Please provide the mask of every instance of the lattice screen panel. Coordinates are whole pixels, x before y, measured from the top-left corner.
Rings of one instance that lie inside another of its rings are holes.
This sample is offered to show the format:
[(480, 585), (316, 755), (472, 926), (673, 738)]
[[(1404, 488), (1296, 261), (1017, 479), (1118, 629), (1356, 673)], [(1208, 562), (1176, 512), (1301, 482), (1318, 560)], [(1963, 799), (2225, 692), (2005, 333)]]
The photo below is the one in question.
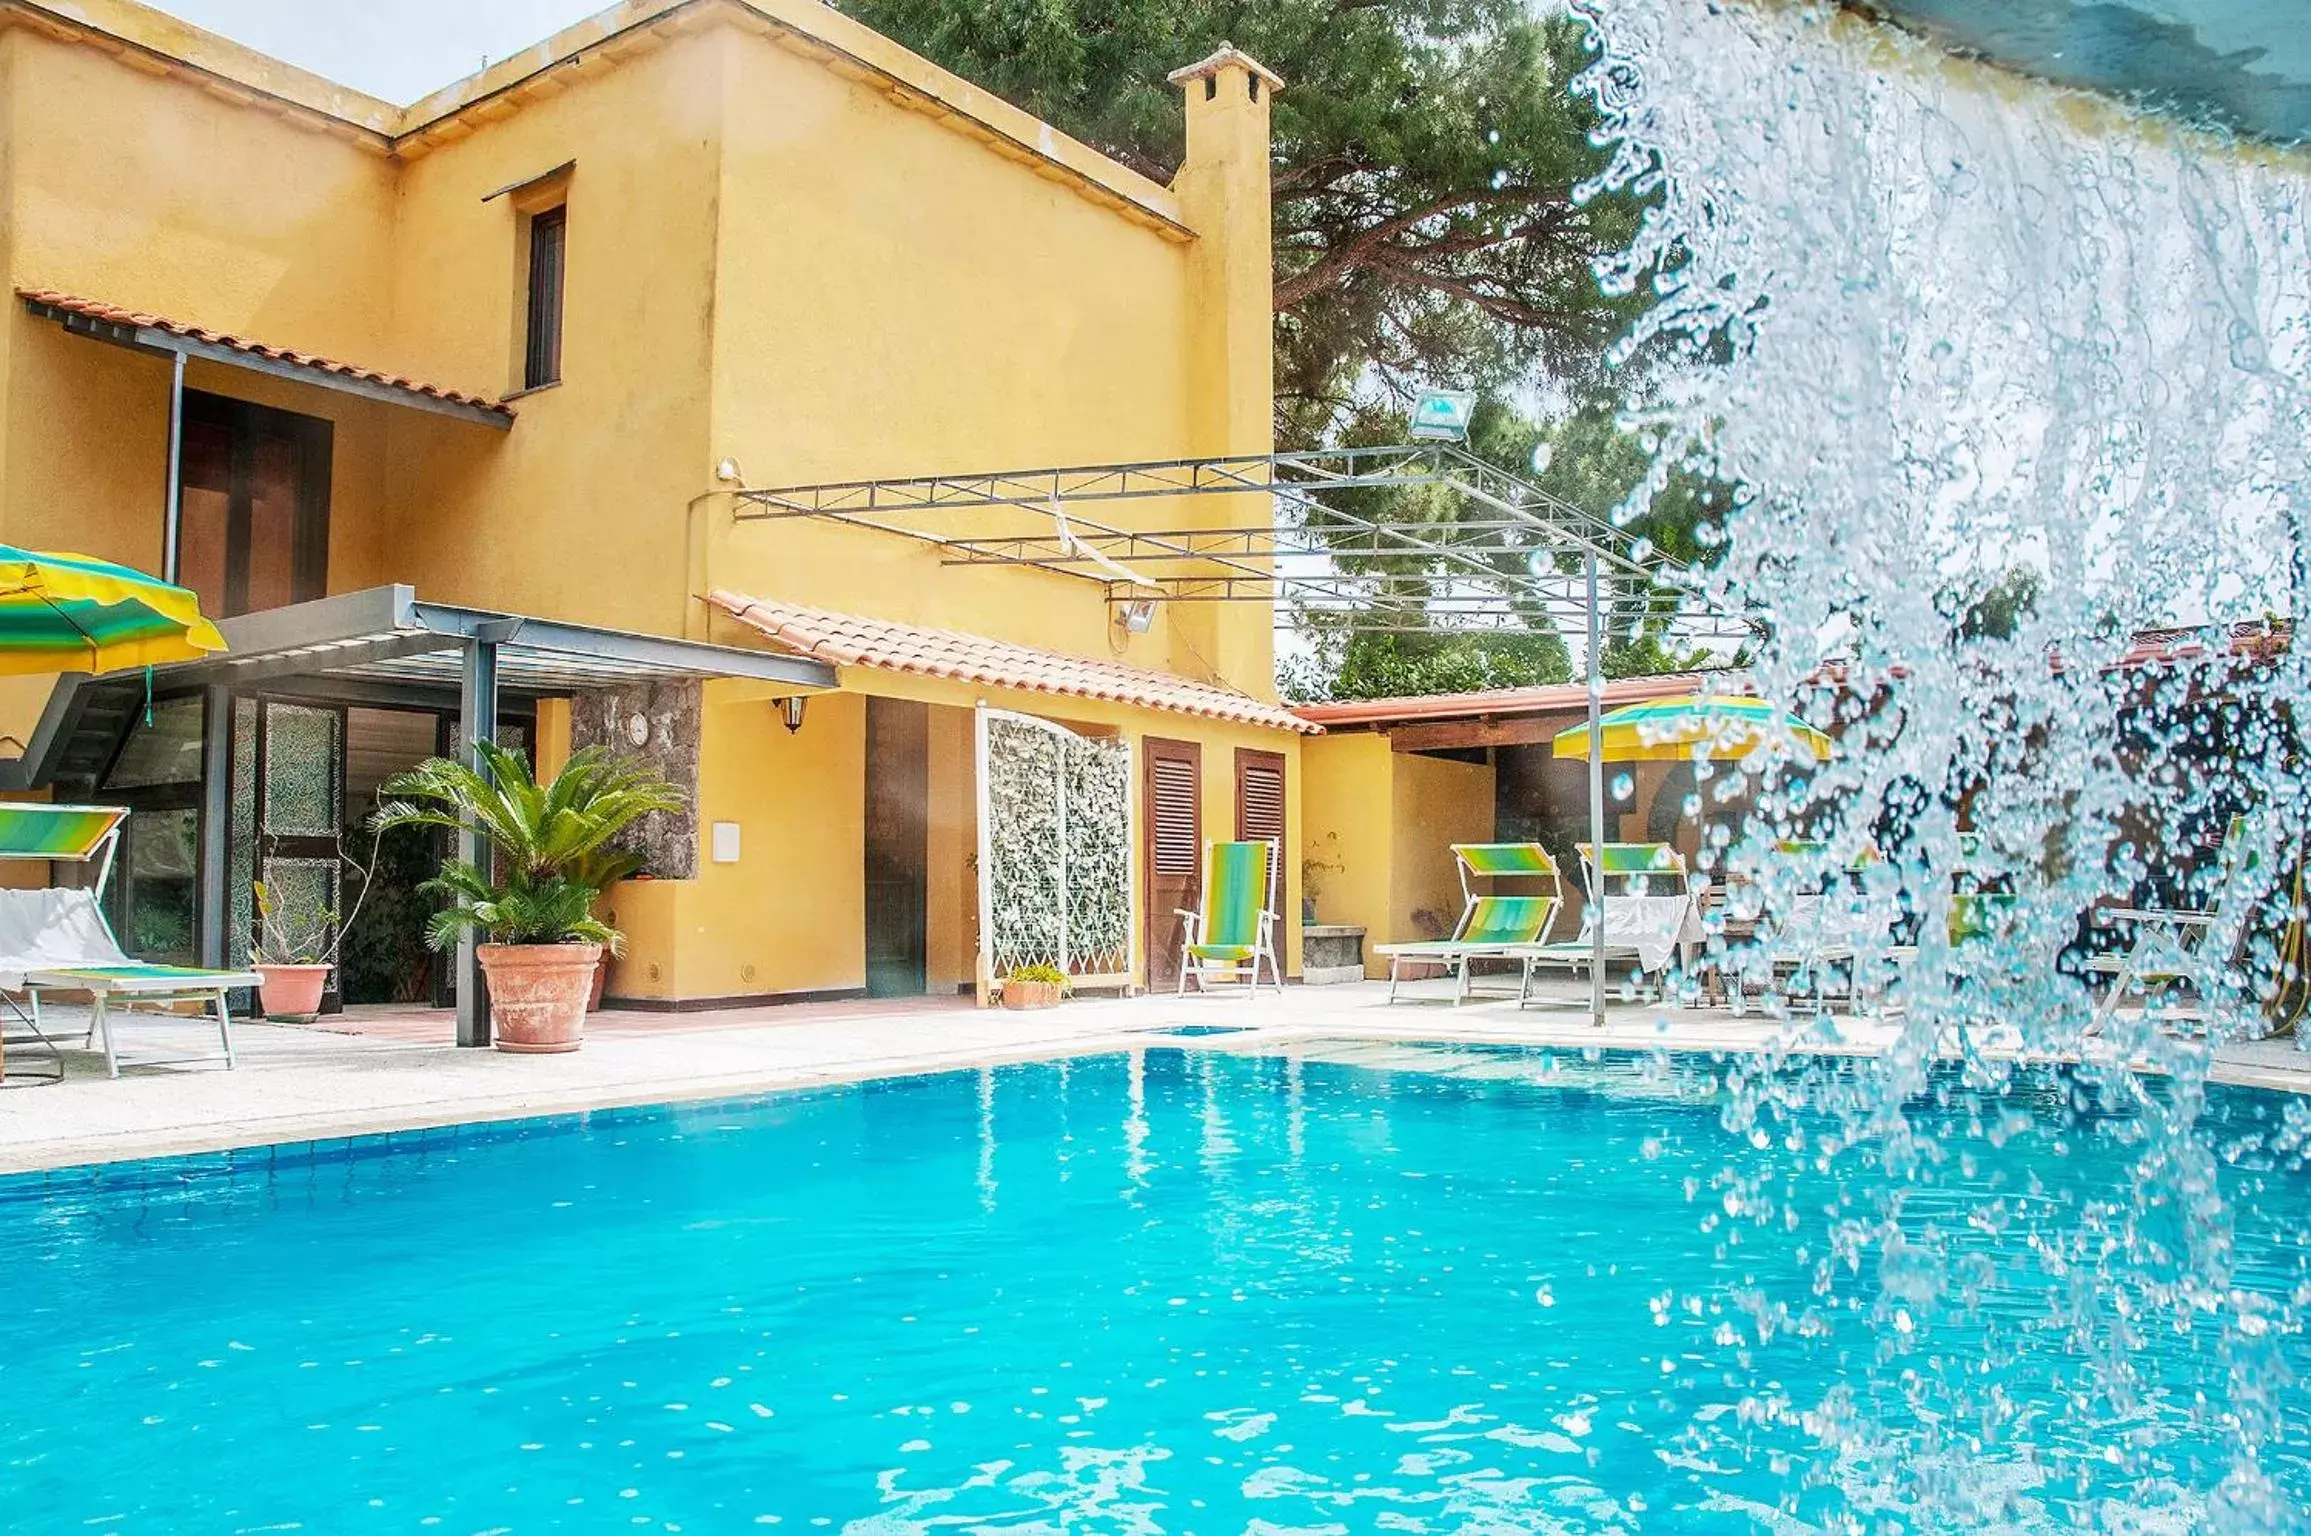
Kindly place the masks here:
[(980, 800), (981, 963), (985, 979), (997, 979), (1021, 965), (1048, 964), (1082, 980), (1128, 980), (1136, 905), (1133, 894), (1133, 758), (1127, 741), (1080, 736), (1048, 721), (982, 707), (977, 713), (977, 754)]

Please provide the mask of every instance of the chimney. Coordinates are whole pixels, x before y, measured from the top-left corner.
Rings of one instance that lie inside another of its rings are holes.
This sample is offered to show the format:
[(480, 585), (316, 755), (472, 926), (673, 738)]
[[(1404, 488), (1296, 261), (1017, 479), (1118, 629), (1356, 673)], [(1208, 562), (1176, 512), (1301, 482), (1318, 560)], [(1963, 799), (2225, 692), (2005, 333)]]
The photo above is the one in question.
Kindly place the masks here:
[[(1190, 453), (1210, 456), (1271, 453), (1274, 449), (1273, 308), (1270, 99), (1283, 83), (1274, 73), (1228, 43), (1216, 53), (1167, 77), (1185, 95), (1186, 157), (1173, 183), (1185, 221), (1197, 236), (1187, 253), (1190, 314), (1189, 373)], [(1175, 603), (1169, 616), (1173, 665), (1190, 675), (1209, 676), (1257, 697), (1274, 698), (1273, 613), (1257, 604)], [(1184, 522), (1224, 528), (1264, 520), (1258, 497), (1218, 496), (1192, 499), (1181, 508)]]
[(1273, 449), (1272, 270), (1270, 175), (1270, 98), (1283, 84), (1278, 76), (1232, 45), (1223, 43), (1218, 52), (1167, 77), (1185, 95), (1186, 157), (1174, 181), (1186, 220), (1199, 236), (1191, 259), (1191, 295), (1195, 316), (1194, 386), (1198, 396), (1194, 417), (1200, 453), (1266, 453)]

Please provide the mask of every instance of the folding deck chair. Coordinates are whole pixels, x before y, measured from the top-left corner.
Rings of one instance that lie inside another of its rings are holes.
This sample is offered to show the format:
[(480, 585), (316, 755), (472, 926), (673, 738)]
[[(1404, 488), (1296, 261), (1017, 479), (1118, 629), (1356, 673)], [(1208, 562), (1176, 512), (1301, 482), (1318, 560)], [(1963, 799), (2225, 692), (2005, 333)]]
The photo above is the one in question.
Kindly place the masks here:
[(2089, 970), (2113, 978), (2087, 1030), (2091, 1034), (2103, 1029), (2132, 989), (2142, 992), (2146, 1008), (2154, 1006), (2158, 995), (2177, 983), (2188, 982), (2198, 994), (2198, 1001), (2181, 1009), (2160, 1008), (2157, 1016), (2161, 1024), (2205, 1023), (2212, 971), (2230, 958), (2207, 948), (2212, 932), (2234, 928), (2238, 904), (2251, 898), (2252, 877), (2260, 870), (2260, 860), (2249, 850), (2245, 816), (2235, 816), (2229, 821), (2219, 857), (2212, 904), (2206, 909), (2112, 909), (2104, 915), (2132, 926), (2135, 940), (2123, 953), (2101, 953), (2088, 958)]
[(1525, 946), (1516, 953), (1525, 966), (1518, 1000), (1521, 1008), (1531, 1001), (1530, 988), (1535, 971), (1544, 966), (1559, 966), (1576, 975), (1595, 964), (1595, 924), (1604, 921), (1606, 963), (1631, 962), (1640, 973), (1665, 974), (1670, 961), (1699, 936), (1694, 902), (1683, 857), (1667, 843), (1605, 843), (1599, 857), (1589, 844), (1576, 844), (1585, 886), (1594, 881), (1585, 904), (1580, 934), (1574, 940)]
[(1186, 922), (1177, 992), (1183, 996), (1192, 974), (1201, 993), (1215, 976), (1239, 979), (1256, 995), (1260, 962), (1264, 959), (1280, 996), (1283, 989), (1274, 938), (1277, 915), (1273, 908), (1280, 853), (1276, 840), (1206, 843), (1199, 910), (1175, 909)]
[[(1809, 999), (1816, 1012), (1827, 1012), (1833, 998), (1842, 996), (1850, 1007), (1857, 1005), (1864, 992), (1863, 978), (1857, 974), (1866, 959), (1874, 959), (1883, 973), (1873, 979), (1887, 982), (1900, 955), (1893, 947), (1890, 915), (1872, 911), (1859, 885), (1863, 872), (1883, 856), (1867, 845), (1844, 869), (1829, 872), (1820, 888), (1797, 895), (1780, 923), (1756, 937), (1775, 991), (1780, 990), (1783, 978), (1808, 984), (1805, 993), (1784, 993), (1791, 1005)], [(1778, 854), (1795, 858), (1820, 855), (1826, 844), (1785, 838), (1776, 844)], [(1735, 1012), (1743, 1011), (1744, 1003), (1737, 980), (1728, 989)], [(1832, 992), (1827, 980), (1842, 971), (1845, 984), (1842, 992)]]
[[(125, 808), (11, 803), (0, 805), (0, 858), (78, 863), (95, 871), (89, 886), (0, 891), (0, 994), (31, 1042), (46, 1048), (62, 1076), (61, 1053), (42, 1016), (42, 995), (49, 992), (83, 992), (90, 997), (90, 1019), (81, 1044), (101, 1039), (109, 1077), (120, 1075), (112, 1021), (116, 1001), (124, 1011), (198, 1001), (216, 1019), (226, 1069), (235, 1064), (228, 993), (261, 984), (255, 972), (218, 971), (141, 963), (125, 954), (102, 913), (100, 901), (111, 874)], [(164, 1065), (210, 1057), (139, 1059), (137, 1065)]]
[[(1374, 953), (1389, 960), (1389, 1003), (1397, 1000), (1402, 966), (1408, 962), (1446, 965), (1455, 972), (1455, 1006), (1471, 995), (1471, 961), (1486, 959), (1517, 960), (1524, 948), (1544, 941), (1563, 904), (1556, 861), (1536, 842), (1452, 845), (1465, 904), (1450, 938), (1375, 946)], [(1548, 883), (1546, 894), (1508, 894), (1478, 891), (1477, 882), (1513, 879)]]

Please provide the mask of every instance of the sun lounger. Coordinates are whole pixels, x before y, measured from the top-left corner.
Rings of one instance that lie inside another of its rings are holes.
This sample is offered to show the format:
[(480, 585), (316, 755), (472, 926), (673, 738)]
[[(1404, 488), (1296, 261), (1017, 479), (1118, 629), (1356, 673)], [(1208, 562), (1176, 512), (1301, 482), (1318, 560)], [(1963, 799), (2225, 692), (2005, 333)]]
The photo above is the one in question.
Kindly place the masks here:
[[(254, 972), (200, 969), (142, 963), (124, 953), (103, 914), (100, 901), (126, 811), (120, 808), (0, 804), (0, 858), (76, 862), (94, 868), (94, 886), (0, 891), (0, 990), (32, 1038), (54, 1053), (57, 1047), (41, 1011), (44, 993), (80, 992), (90, 997), (90, 1016), (82, 1044), (100, 1040), (110, 1076), (118, 1077), (120, 1062), (114, 1036), (114, 1011), (197, 1003), (217, 1022), (225, 1067), (234, 1067), (229, 991), (260, 985)], [(167, 1064), (200, 1058), (139, 1059), (138, 1064)]]
[(1536, 972), (1553, 966), (1579, 975), (1596, 964), (1596, 923), (1603, 917), (1605, 962), (1631, 964), (1640, 972), (1660, 976), (1673, 960), (1688, 952), (1702, 936), (1683, 858), (1669, 844), (1603, 844), (1601, 863), (1588, 844), (1578, 845), (1584, 879), (1596, 885), (1584, 909), (1580, 935), (1571, 941), (1523, 946), (1514, 956), (1524, 963), (1519, 1005), (1531, 1003), (1531, 983)]
[[(1397, 1001), (1403, 966), (1409, 963), (1443, 965), (1454, 973), (1456, 1005), (1471, 995), (1472, 961), (1519, 959), (1524, 950), (1544, 940), (1562, 905), (1556, 862), (1538, 842), (1459, 844), (1452, 846), (1465, 903), (1450, 938), (1377, 945), (1373, 953), (1389, 960), (1389, 1003)], [(1510, 894), (1477, 890), (1477, 883), (1508, 880), (1547, 883), (1544, 893)]]

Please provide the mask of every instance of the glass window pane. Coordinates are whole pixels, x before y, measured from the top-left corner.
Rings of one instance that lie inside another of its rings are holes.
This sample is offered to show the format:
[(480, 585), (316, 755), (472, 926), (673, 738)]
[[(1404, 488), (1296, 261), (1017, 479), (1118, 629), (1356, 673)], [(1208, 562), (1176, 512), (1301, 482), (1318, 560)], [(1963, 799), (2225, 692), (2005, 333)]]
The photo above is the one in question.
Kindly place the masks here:
[(109, 789), (126, 789), (199, 782), (201, 767), (203, 705), (199, 696), (154, 701), (149, 725), (140, 715), (104, 784)]
[(266, 728), (262, 831), (269, 836), (298, 835), (334, 836), (340, 831), (339, 778), (339, 716), (335, 711), (268, 703), (265, 712)]
[(128, 953), (153, 963), (192, 964), (195, 960), (195, 916), (198, 881), (197, 811), (139, 811), (131, 815), (126, 828), (125, 884), (129, 893), (127, 931), (119, 935)]

